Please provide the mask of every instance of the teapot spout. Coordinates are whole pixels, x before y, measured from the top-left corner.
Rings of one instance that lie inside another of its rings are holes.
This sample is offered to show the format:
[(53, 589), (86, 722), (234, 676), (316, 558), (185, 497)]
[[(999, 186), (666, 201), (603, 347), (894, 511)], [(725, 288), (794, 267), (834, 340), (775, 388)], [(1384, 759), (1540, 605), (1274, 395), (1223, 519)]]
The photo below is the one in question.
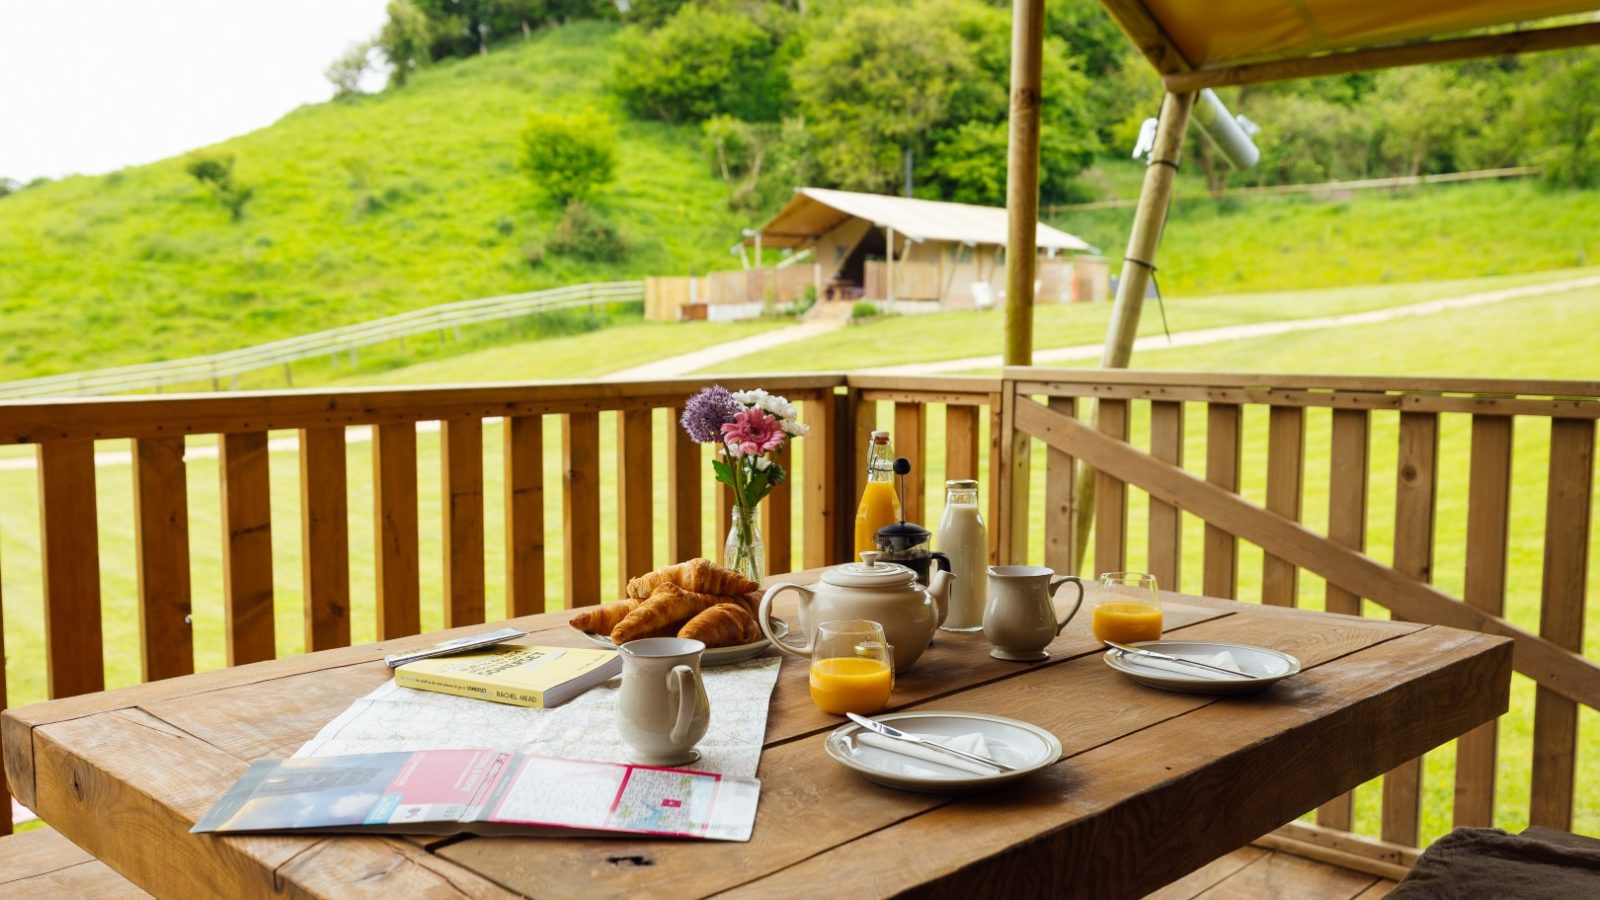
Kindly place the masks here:
[(942, 626), (946, 619), (949, 607), (948, 603), (952, 582), (956, 576), (949, 571), (941, 569), (934, 572), (931, 577), (928, 592), (935, 602), (937, 621), (938, 625)]

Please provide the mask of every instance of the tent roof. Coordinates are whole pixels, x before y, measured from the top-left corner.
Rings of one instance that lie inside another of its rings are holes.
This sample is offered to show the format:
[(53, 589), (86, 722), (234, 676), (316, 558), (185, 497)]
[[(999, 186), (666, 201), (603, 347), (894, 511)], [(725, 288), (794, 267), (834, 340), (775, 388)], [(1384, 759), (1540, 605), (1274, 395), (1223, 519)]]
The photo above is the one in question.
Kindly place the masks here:
[[(760, 230), (765, 245), (779, 247), (805, 246), (850, 218), (863, 218), (878, 227), (888, 227), (916, 241), (930, 240), (1004, 246), (1007, 239), (1007, 211), (1000, 208), (816, 188), (803, 188)], [(1094, 251), (1093, 247), (1081, 239), (1042, 223), (1038, 225), (1037, 247), (1065, 251)]]
[[(1321, 0), (1102, 0), (1103, 4), (1174, 90), (1348, 71), (1600, 42), (1600, 22), (1506, 33), (1503, 28), (1600, 9), (1600, 0)], [(1500, 33), (1448, 41), (1433, 41), (1486, 29), (1500, 29)], [(1240, 68), (1256, 70), (1240, 77)], [(1343, 64), (1329, 65), (1335, 57)]]

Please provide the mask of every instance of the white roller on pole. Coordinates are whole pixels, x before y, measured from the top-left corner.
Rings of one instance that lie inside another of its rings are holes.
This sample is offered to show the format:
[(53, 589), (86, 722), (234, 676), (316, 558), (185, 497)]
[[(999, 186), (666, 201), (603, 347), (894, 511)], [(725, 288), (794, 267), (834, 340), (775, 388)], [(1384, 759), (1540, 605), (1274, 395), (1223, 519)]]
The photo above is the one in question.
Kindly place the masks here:
[(1199, 92), (1191, 113), (1191, 118), (1215, 149), (1237, 170), (1253, 168), (1259, 160), (1260, 152), (1253, 142), (1252, 135), (1260, 130), (1254, 124), (1231, 114), (1216, 93), (1208, 88)]

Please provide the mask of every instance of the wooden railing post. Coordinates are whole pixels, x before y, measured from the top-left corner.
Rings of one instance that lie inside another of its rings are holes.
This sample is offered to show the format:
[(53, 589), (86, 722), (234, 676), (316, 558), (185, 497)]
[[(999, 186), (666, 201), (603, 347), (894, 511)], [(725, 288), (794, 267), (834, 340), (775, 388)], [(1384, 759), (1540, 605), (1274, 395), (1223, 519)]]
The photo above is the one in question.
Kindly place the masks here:
[(275, 658), (275, 634), (270, 495), (270, 462), (267, 431), (223, 434), (220, 441), (219, 473), (221, 485), (223, 542), (224, 613), (229, 666)]
[(442, 424), (440, 449), (443, 552), (443, 571), (446, 596), (444, 627), (481, 623), (486, 620), (483, 484), (483, 454), (482, 421), (475, 418), (445, 420)]
[[(1094, 574), (1126, 571), (1127, 510), (1128, 504), (1127, 484), (1105, 472), (1096, 472), (1094, 529), (1095, 535), (1095, 549)], [(1118, 441), (1127, 442), (1129, 433), (1129, 404), (1125, 399), (1101, 400), (1098, 405), (1097, 426), (1102, 433)]]
[[(1206, 480), (1230, 492), (1238, 493), (1242, 447), (1242, 410), (1238, 404), (1212, 403), (1207, 407), (1206, 460)], [(1232, 598), (1236, 597), (1238, 550), (1237, 538), (1226, 530), (1207, 521), (1204, 530), (1203, 593), (1212, 597)]]
[(349, 646), (351, 637), (346, 437), (343, 427), (302, 428), (299, 433), (300, 451), (302, 566), (305, 644), (307, 651)]
[(377, 610), (377, 633), (381, 640), (420, 633), (420, 575), (418, 555), (417, 448), (415, 423), (404, 423), (374, 425), (372, 449)]
[(668, 555), (670, 560), (679, 561), (700, 557), (703, 545), (702, 524), (702, 472), (705, 467), (701, 445), (695, 443), (679, 425), (682, 408), (669, 409), (667, 460), (669, 482), (668, 491)]
[(919, 403), (897, 402), (894, 407), (894, 448), (897, 456), (906, 458), (911, 463), (911, 473), (906, 476), (901, 497), (904, 515), (908, 521), (925, 524), (927, 460), (926, 437), (926, 405)]
[(576, 412), (565, 415), (563, 422), (563, 453), (564, 487), (563, 494), (565, 607), (569, 609), (600, 603), (600, 581), (599, 414), (595, 412)]
[[(1290, 406), (1272, 406), (1269, 415), (1268, 459), (1266, 508), (1298, 522), (1301, 515), (1302, 486), (1304, 465), (1305, 417), (1303, 408)], [(1294, 566), (1270, 554), (1265, 554), (1263, 559), (1262, 603), (1292, 607), (1298, 605), (1297, 571)]]
[[(1364, 550), (1366, 543), (1366, 505), (1369, 481), (1369, 412), (1357, 409), (1333, 409), (1331, 418), (1328, 539), (1358, 551)], [(1347, 792), (1322, 805), (1317, 812), (1317, 824), (1327, 827), (1348, 830), (1353, 826), (1353, 794)], [(1326, 584), (1324, 607), (1327, 612), (1354, 615), (1361, 615), (1361, 597), (1329, 580)]]
[(507, 609), (509, 616), (522, 616), (544, 612), (546, 603), (543, 418), (537, 416), (514, 416), (505, 418), (503, 425), (503, 452), (505, 511), (505, 546)]
[(618, 570), (617, 597), (626, 596), (627, 580), (653, 570), (654, 509), (653, 492), (653, 411), (648, 409), (629, 409), (617, 412), (617, 418)]
[(138, 578), (142, 673), (144, 682), (188, 674), (194, 671), (186, 468), (184, 464), (184, 439), (180, 437), (136, 439), (133, 444), (134, 511)]
[[(793, 571), (792, 528), (792, 486), (786, 477), (785, 483), (774, 486), (766, 499), (760, 506), (761, 514), (760, 527), (766, 551), (766, 574), (781, 574)], [(784, 467), (787, 477), (790, 472), (793, 454), (785, 450), (775, 461)]]
[[(1181, 590), (1182, 534), (1182, 517), (1177, 507), (1152, 497), (1148, 509), (1148, 560), (1145, 569), (1157, 578), (1158, 587), (1168, 590)], [(1151, 456), (1180, 467), (1183, 461), (1185, 430), (1183, 403), (1174, 401), (1155, 401), (1150, 404), (1150, 434)]]
[[(1048, 447), (1046, 453), (1046, 478), (1044, 532), (1044, 565), (1062, 573), (1076, 573), (1074, 534), (1076, 524), (1075, 499), (1075, 460), (1071, 455), (1055, 447)], [(1066, 416), (1076, 416), (1077, 406), (1076, 399), (1069, 397), (1051, 397), (1048, 404), (1051, 410)]]
[(1002, 403), (999, 478), (994, 490), (1000, 498), (1001, 509), (994, 526), (999, 532), (997, 553), (999, 564), (1026, 564), (1028, 547), (1031, 450), (1031, 438), (1016, 426), (1017, 382), (1007, 377), (1003, 382), (1001, 396)]

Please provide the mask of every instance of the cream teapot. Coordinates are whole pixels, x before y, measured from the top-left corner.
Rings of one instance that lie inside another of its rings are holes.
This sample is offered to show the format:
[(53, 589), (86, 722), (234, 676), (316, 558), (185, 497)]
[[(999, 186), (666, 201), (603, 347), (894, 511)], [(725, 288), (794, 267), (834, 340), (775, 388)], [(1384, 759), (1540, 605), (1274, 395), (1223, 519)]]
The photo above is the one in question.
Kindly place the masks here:
[[(894, 650), (896, 672), (906, 670), (919, 658), (945, 617), (952, 573), (941, 571), (933, 573), (930, 586), (924, 590), (911, 569), (896, 564), (879, 562), (875, 551), (862, 552), (862, 561), (826, 569), (815, 587), (783, 582), (768, 589), (762, 598), (757, 617), (765, 636), (783, 651), (802, 656), (810, 656), (818, 623), (843, 619), (866, 619), (880, 623)], [(799, 627), (790, 631), (805, 635), (804, 645), (785, 644), (774, 636), (770, 622), (774, 599), (786, 590), (799, 594)]]

